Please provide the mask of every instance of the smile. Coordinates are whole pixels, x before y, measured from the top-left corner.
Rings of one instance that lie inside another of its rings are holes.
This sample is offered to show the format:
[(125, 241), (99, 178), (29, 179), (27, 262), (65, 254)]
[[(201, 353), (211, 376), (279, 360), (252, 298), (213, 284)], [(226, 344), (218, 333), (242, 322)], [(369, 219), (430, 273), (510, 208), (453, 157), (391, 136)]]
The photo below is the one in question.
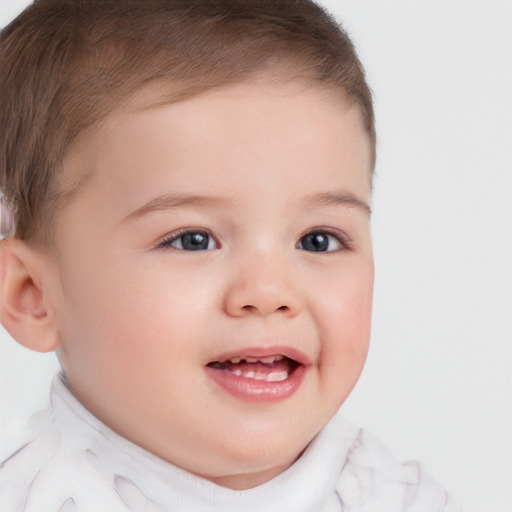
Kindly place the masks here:
[(291, 357), (280, 353), (258, 355), (250, 353), (252, 355), (236, 355), (210, 362), (206, 366), (207, 373), (214, 382), (226, 391), (240, 399), (252, 402), (264, 402), (281, 400), (289, 397), (299, 388), (306, 370), (307, 365)]
[(209, 364), (208, 366), (215, 369), (230, 373), (235, 376), (249, 379), (253, 379), (268, 382), (281, 382), (287, 380), (300, 363), (282, 355), (272, 355), (260, 358), (252, 357), (235, 357), (223, 362), (217, 361)]

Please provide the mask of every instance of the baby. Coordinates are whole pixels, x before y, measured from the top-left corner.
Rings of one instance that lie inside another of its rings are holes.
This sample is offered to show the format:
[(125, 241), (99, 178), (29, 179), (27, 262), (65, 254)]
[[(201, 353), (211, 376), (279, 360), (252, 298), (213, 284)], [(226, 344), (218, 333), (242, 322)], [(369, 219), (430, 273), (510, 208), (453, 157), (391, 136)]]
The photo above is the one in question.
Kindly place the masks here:
[(459, 510), (443, 488), (416, 462), (399, 463), (383, 445), (336, 414), (360, 377), (369, 346), (374, 264), (369, 223), (372, 173), (375, 163), (375, 132), (371, 95), (350, 39), (325, 11), (310, 0), (115, 0), (38, 0), (1, 32), (0, 55), (2, 225), (14, 235), (1, 241), (1, 323), (19, 343), (37, 352), (56, 351), (63, 370), (52, 385), (51, 403), (34, 438), (3, 463), (0, 470), (0, 510), (6, 512), (227, 511), (332, 512), (427, 512)]

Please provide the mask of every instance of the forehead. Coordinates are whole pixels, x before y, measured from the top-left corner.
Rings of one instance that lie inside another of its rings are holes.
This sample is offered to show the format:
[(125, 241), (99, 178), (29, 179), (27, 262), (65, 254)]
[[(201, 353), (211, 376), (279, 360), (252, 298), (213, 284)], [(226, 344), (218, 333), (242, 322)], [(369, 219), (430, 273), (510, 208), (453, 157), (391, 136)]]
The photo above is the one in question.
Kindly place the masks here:
[[(363, 125), (362, 115), (357, 105), (348, 101), (339, 91), (328, 90), (300, 81), (273, 80), (266, 78), (248, 84), (239, 84), (212, 90), (179, 102), (170, 102), (162, 90), (155, 88), (141, 91), (101, 123), (84, 134), (68, 156), (65, 172), (67, 184), (80, 182), (85, 188), (89, 181), (107, 177), (119, 165), (132, 168), (133, 158), (137, 158), (140, 171), (139, 179), (133, 180), (134, 187), (147, 188), (147, 167), (166, 167), (178, 176), (182, 173), (183, 181), (192, 181), (198, 176), (190, 173), (190, 165), (212, 167), (215, 162), (225, 166), (220, 157), (242, 165), (273, 165), (275, 173), (299, 163), (308, 150), (316, 152), (317, 162), (311, 162), (311, 174), (326, 156), (333, 153), (339, 153), (340, 166), (346, 165), (347, 160), (359, 159), (358, 168), (363, 178), (364, 188), (370, 188), (371, 176), (371, 144)], [(250, 147), (253, 162), (241, 161), (248, 156), (246, 150)], [(216, 168), (215, 181), (220, 185), (222, 176)], [(129, 153), (131, 162), (125, 162)], [(291, 175), (283, 173), (289, 180)]]

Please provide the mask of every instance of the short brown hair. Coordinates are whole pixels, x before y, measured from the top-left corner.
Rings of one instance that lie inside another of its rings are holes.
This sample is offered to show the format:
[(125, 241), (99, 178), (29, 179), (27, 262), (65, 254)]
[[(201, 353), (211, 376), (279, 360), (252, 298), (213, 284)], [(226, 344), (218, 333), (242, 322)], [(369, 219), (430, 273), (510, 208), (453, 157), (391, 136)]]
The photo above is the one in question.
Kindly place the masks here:
[(177, 101), (216, 87), (242, 82), (259, 72), (272, 69), (330, 88), (336, 88), (360, 107), (375, 159), (375, 133), (372, 101), (363, 70), (349, 37), (322, 8), (310, 0), (37, 0), (0, 33), (0, 189), (15, 207), (18, 223), (16, 236), (20, 238), (45, 238), (56, 210), (71, 193), (60, 188), (58, 178), (66, 151), (81, 132), (103, 119), (137, 91), (154, 82), (167, 83), (165, 102)]

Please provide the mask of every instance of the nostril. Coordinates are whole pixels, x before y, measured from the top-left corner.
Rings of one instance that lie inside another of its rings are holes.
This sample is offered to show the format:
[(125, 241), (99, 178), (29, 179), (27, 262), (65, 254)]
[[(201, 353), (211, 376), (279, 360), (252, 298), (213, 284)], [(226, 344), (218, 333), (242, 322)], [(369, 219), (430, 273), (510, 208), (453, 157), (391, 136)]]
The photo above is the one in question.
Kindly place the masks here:
[[(257, 307), (249, 304), (242, 307), (242, 310), (253, 313), (253, 312), (260, 311), (260, 308)], [(289, 311), (289, 307), (284, 305), (279, 307), (272, 311), (281, 312), (285, 312)]]

